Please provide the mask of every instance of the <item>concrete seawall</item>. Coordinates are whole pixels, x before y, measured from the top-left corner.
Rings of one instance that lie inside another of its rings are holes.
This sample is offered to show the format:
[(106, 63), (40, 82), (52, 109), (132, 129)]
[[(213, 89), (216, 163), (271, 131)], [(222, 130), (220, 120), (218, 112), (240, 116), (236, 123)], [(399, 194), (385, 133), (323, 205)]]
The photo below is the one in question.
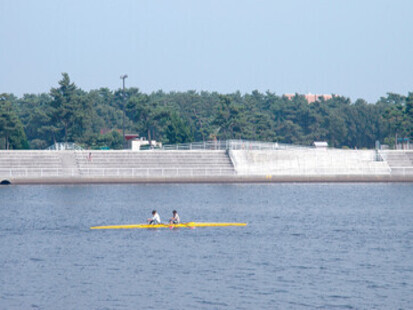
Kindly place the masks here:
[(333, 182), (338, 183), (361, 182), (413, 182), (413, 176), (399, 176), (395, 175), (381, 176), (357, 176), (353, 175), (327, 176), (278, 176), (243, 176), (221, 177), (195, 177), (191, 178), (187, 177), (165, 178), (116, 178), (112, 177), (92, 178), (32, 178), (11, 180), (10, 184), (107, 184), (150, 183), (209, 183), (320, 183)]
[(297, 149), (298, 150), (244, 150), (218, 151), (211, 150), (195, 151), (51, 151), (0, 151), (0, 182), (15, 184), (58, 184), (81, 183), (259, 183), (286, 182), (413, 182), (413, 151), (390, 151), (379, 154), (373, 151)]

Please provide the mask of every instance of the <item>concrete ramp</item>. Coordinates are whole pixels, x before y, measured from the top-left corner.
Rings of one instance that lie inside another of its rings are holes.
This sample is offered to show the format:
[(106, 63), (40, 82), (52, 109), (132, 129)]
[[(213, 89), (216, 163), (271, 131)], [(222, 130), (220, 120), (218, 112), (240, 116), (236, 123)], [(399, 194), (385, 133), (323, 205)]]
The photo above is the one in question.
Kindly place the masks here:
[(309, 148), (296, 150), (291, 149), (283, 150), (254, 150), (250, 151), (238, 150), (231, 150), (230, 155), (238, 175), (301, 175), (305, 176), (324, 175), (390, 175), (390, 169), (386, 161), (377, 161), (376, 152), (367, 150), (343, 150), (327, 149), (322, 150)]
[(385, 151), (380, 151), (380, 154), (383, 158), (388, 164), (391, 170), (391, 175), (413, 175), (413, 150), (387, 150)]

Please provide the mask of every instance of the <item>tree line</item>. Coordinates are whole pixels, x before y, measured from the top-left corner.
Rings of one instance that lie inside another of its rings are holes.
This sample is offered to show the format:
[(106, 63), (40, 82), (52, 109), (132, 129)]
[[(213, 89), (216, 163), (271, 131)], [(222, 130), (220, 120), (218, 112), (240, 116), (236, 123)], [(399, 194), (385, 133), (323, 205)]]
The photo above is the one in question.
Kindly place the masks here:
[(304, 96), (297, 94), (291, 99), (268, 92), (262, 93), (256, 90), (246, 94), (238, 92), (227, 94), (203, 91), (169, 92), (158, 91), (146, 94), (134, 87), (112, 91), (106, 87), (87, 92), (77, 87), (70, 79), (68, 73), (63, 73), (58, 85), (51, 89), (49, 93), (35, 94), (25, 94), (20, 98), (8, 93), (0, 94), (0, 149), (43, 149), (57, 142), (74, 142), (86, 148), (97, 149), (102, 148), (121, 149), (123, 145), (122, 129), (124, 124), (126, 133), (138, 133), (141, 137), (169, 144), (212, 140), (243, 139), (309, 145), (316, 141), (327, 141), (330, 146), (342, 148), (374, 148), (376, 140), (394, 147), (396, 137), (413, 139), (413, 92), (409, 92), (407, 96), (390, 93), (373, 104), (361, 99), (352, 102), (348, 97), (336, 96), (327, 100), (321, 99), (309, 105)]

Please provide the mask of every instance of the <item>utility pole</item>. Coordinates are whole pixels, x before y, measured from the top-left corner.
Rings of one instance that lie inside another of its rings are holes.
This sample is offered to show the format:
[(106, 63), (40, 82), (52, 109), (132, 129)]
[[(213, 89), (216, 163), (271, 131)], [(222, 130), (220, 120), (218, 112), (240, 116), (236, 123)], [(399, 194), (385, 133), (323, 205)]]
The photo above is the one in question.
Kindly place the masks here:
[(125, 129), (125, 98), (126, 100), (125, 91), (125, 79), (129, 76), (126, 74), (122, 75), (121, 74), (120, 79), (124, 80), (123, 81), (123, 112), (122, 121), (123, 143), (123, 148), (126, 149)]

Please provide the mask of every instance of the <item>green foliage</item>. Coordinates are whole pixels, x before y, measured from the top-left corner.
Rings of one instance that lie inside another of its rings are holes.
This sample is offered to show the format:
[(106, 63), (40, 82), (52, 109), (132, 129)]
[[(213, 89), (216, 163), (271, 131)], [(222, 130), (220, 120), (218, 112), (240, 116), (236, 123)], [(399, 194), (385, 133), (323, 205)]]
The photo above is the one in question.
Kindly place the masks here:
[(405, 122), (407, 135), (412, 141), (413, 143), (413, 92), (409, 92), (407, 98), (406, 97), (405, 116)]
[(398, 136), (399, 138), (412, 137), (412, 120), (411, 116), (412, 96), (410, 92), (408, 97), (402, 96), (397, 94), (389, 93), (387, 97), (382, 97), (378, 103), (380, 105), (383, 107), (383, 111), (382, 115), (384, 128), (386, 133), (385, 141), (392, 146), (395, 144), (395, 137)]
[(70, 79), (67, 73), (62, 73), (63, 78), (59, 82), (60, 87), (51, 89), (50, 94), (51, 92), (52, 101), (50, 107), (53, 124), (50, 128), (51, 133), (53, 136), (55, 141), (63, 139), (64, 142), (68, 142), (68, 138), (71, 138), (72, 133), (76, 116), (76, 113), (83, 113), (80, 109), (80, 100), (76, 93), (77, 88), (76, 88), (75, 84), (70, 82)]
[(127, 88), (124, 95), (121, 89), (114, 91), (104, 88), (87, 92), (80, 89), (71, 81), (67, 73), (63, 73), (57, 87), (51, 89), (49, 94), (26, 94), (21, 98), (17, 98), (12, 95), (1, 94), (0, 121), (0, 148), (45, 148), (55, 142), (75, 142), (87, 148), (102, 148), (121, 149), (123, 145), (122, 129), (123, 125), (123, 110), (125, 114), (124, 123), (126, 133), (135, 133), (150, 140), (155, 140), (165, 143), (179, 143), (217, 139), (244, 139), (310, 145), (315, 141), (323, 140), (336, 147), (361, 148), (373, 148), (376, 140), (386, 143), (394, 144), (395, 136), (413, 138), (413, 92), (406, 96), (390, 93), (383, 97), (375, 104), (370, 104), (360, 98), (352, 104), (348, 98), (336, 96), (328, 100), (322, 99), (310, 104), (306, 101), (305, 97), (298, 94), (291, 99), (278, 96), (271, 92), (261, 93), (256, 90), (244, 95), (239, 92), (228, 94), (221, 94), (214, 92), (168, 92), (159, 91), (148, 94), (143, 93), (137, 88)]
[(92, 148), (97, 149), (107, 148), (112, 149), (122, 149), (123, 147), (123, 142), (122, 144), (123, 139), (122, 135), (118, 132), (114, 130), (111, 131), (99, 137), (97, 140), (95, 145), (92, 145)]
[(28, 149), (28, 144), (24, 130), (23, 126), (16, 112), (15, 106), (12, 103), (14, 98), (12, 95), (4, 94), (0, 94), (0, 149)]
[(179, 143), (183, 143), (192, 142), (193, 140), (193, 136), (191, 131), (190, 128), (186, 122), (182, 119), (175, 112), (170, 115), (170, 120), (168, 126), (167, 124), (166, 132), (166, 136), (168, 140), (167, 143), (174, 144)]
[(31, 148), (45, 148), (53, 143), (52, 137), (50, 134), (52, 124), (51, 119), (50, 103), (51, 99), (50, 97), (46, 95), (41, 97), (33, 95), (25, 95), (20, 102), (20, 106), (23, 113), (19, 114), (24, 125), (26, 134)]

